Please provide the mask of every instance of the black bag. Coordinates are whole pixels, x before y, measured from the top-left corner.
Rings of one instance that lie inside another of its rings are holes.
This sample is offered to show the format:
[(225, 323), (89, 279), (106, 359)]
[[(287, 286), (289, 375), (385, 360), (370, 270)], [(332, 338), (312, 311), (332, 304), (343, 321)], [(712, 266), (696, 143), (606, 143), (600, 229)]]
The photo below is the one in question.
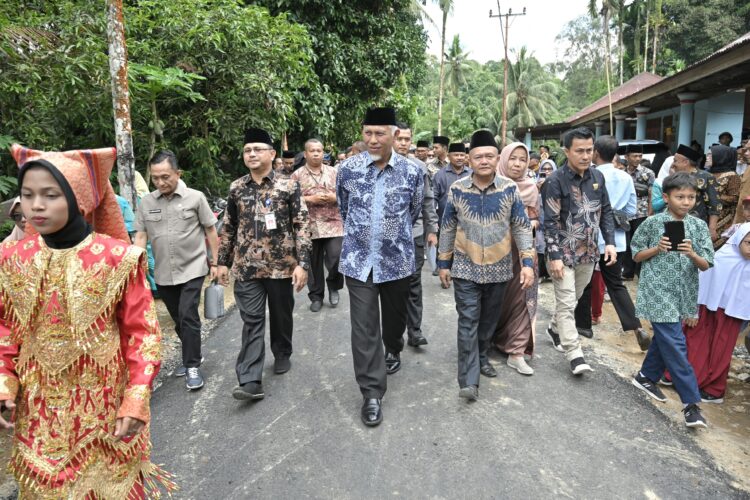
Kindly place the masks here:
[(618, 229), (626, 232), (630, 231), (630, 225), (628, 217), (624, 211), (618, 210), (613, 210), (613, 216), (615, 225), (615, 229)]
[(634, 184), (637, 197), (643, 197), (648, 196), (649, 186), (650, 185), (640, 182), (635, 181)]

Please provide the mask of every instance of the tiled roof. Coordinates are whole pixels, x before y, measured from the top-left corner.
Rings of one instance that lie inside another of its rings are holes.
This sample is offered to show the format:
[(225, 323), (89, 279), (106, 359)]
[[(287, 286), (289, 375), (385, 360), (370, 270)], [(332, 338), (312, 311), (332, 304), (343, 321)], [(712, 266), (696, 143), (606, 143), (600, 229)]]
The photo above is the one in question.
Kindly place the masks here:
[[(646, 71), (635, 76), (623, 84), (612, 91), (612, 102), (613, 104), (645, 89), (661, 81), (664, 78)], [(589, 114), (602, 108), (608, 107), (610, 98), (606, 95), (585, 108), (566, 118), (565, 122), (573, 122), (581, 117)]]

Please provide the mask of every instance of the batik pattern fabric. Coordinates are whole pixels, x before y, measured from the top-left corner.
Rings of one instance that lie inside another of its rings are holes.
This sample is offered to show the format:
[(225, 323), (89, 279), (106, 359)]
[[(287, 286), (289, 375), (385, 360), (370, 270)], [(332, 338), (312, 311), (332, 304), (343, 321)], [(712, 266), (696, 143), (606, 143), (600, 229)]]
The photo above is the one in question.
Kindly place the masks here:
[[(636, 317), (653, 322), (664, 323), (675, 323), (685, 319), (697, 317), (698, 309), (699, 270), (689, 258), (676, 251), (671, 251), (664, 253), (660, 253), (642, 263), (636, 299)], [(668, 211), (647, 218), (636, 231), (631, 241), (631, 250), (634, 256), (639, 252), (657, 246), (665, 231), (664, 222), (675, 220)], [(713, 265), (714, 251), (707, 225), (704, 221), (689, 215), (684, 218), (685, 238), (691, 240), (694, 251)]]
[(344, 225), (344, 237), (339, 270), (345, 275), (365, 283), (371, 272), (375, 284), (402, 279), (415, 273), (414, 245), (412, 235), (412, 229), (422, 210), (423, 196), (423, 171), (408, 159), (394, 152), (388, 163), (382, 170), (377, 167), (367, 151), (343, 161), (340, 167), (337, 180), (337, 196)]
[(708, 223), (710, 216), (714, 215), (719, 216), (722, 211), (722, 204), (718, 194), (716, 178), (711, 174), (703, 170), (696, 170), (691, 174), (695, 179), (698, 190), (696, 198), (696, 203), (690, 214)]
[(733, 224), (737, 208), (741, 186), (741, 177), (734, 172), (723, 172), (714, 176), (716, 181), (716, 191), (721, 204), (721, 208), (718, 219), (716, 232), (719, 237), (714, 243), (714, 248), (719, 249), (727, 240), (721, 235), (727, 231)]
[(562, 260), (565, 266), (571, 267), (584, 263), (595, 263), (599, 261), (598, 235), (600, 231), (606, 245), (614, 245), (614, 221), (603, 173), (589, 167), (581, 176), (574, 172), (566, 163), (547, 179), (542, 191), (544, 216), (544, 230), (548, 260)]
[[(331, 238), (343, 236), (343, 222), (336, 202), (329, 204), (306, 204), (308, 210), (311, 239)], [(291, 175), (291, 179), (298, 182), (303, 197), (322, 194), (336, 193), (336, 182), (337, 170), (330, 166), (322, 165), (320, 174), (315, 174), (305, 166), (297, 170)]]
[[(144, 250), (93, 232), (77, 246), (62, 250), (50, 250), (38, 235), (0, 246), (0, 400), (15, 399), (17, 403), (12, 454), (9, 467), (19, 483), (21, 498), (87, 498), (130, 499), (160, 496), (162, 487), (171, 492), (175, 487), (168, 474), (150, 462), (149, 405), (153, 381), (159, 371), (161, 358), (161, 336), (152, 297), (146, 281), (146, 259)], [(138, 435), (117, 441), (114, 435), (116, 419), (130, 416), (147, 424)]]
[(290, 278), (296, 266), (302, 263), (309, 265), (312, 246), (310, 235), (308, 211), (297, 182), (289, 178), (280, 177), (272, 171), (258, 185), (249, 174), (233, 182), (230, 187), (220, 240), (218, 265), (232, 267), (232, 273), (236, 280), (245, 281), (253, 279), (281, 279)]
[(531, 225), (515, 182), (505, 177), (496, 176), (493, 183), (484, 189), (477, 188), (471, 175), (454, 182), (450, 189), (441, 227), (437, 268), (451, 270), (452, 277), (469, 280), (481, 284), (507, 282), (513, 277), (513, 264), (512, 245), (515, 240), (524, 266), (533, 268), (534, 254)]
[[(641, 165), (640, 165), (632, 172), (626, 170), (633, 180), (634, 185), (638, 186), (639, 185), (648, 186), (648, 188), (652, 188), (655, 181), (655, 177), (653, 171)], [(638, 219), (648, 217), (649, 198), (649, 194), (647, 193), (642, 195), (637, 195), (637, 200), (636, 215), (631, 219)]]

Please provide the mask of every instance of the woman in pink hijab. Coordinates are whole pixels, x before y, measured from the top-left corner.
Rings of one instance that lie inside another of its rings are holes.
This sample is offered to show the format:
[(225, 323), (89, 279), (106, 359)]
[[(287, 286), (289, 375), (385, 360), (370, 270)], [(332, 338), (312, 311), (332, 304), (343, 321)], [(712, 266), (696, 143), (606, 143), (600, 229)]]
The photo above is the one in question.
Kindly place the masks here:
[(9, 211), (9, 217), (14, 221), (14, 227), (12, 231), (2, 242), (15, 241), (19, 241), (25, 238), (25, 234), (24, 230), (26, 222), (24, 215), (21, 210), (21, 206), (20, 197), (17, 197), (13, 202)]
[[(535, 325), (538, 289), (538, 275), (536, 275), (532, 286), (526, 290), (522, 290), (519, 277), (521, 268), (521, 261), (515, 242), (513, 242), (513, 269), (514, 277), (508, 282), (502, 307), (502, 315), (497, 327), (493, 341), (499, 350), (508, 354), (507, 365), (524, 375), (533, 375), (534, 371), (526, 362), (525, 355), (532, 356), (535, 342)], [(523, 143), (515, 142), (505, 147), (501, 152), (497, 169), (498, 174), (516, 182), (521, 197), (534, 230), (539, 229), (540, 199), (535, 180), (528, 176), (529, 151)]]

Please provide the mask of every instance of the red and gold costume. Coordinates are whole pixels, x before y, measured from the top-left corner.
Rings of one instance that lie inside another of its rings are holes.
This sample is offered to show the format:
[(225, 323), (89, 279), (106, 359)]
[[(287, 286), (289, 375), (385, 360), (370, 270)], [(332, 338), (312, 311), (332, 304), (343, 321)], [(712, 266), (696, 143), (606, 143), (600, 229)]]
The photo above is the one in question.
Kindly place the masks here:
[(14, 442), (9, 467), (19, 483), (22, 498), (141, 498), (146, 494), (159, 496), (154, 480), (161, 481), (169, 490), (173, 486), (166, 475), (149, 461), (150, 439), (148, 424), (137, 436), (119, 441), (113, 436), (116, 418), (132, 417), (148, 423), (151, 385), (160, 367), (160, 332), (150, 291), (145, 276), (145, 254), (143, 250), (107, 236), (93, 233), (75, 247), (62, 250), (49, 249), (38, 235), (0, 246), (0, 400), (16, 399)]

